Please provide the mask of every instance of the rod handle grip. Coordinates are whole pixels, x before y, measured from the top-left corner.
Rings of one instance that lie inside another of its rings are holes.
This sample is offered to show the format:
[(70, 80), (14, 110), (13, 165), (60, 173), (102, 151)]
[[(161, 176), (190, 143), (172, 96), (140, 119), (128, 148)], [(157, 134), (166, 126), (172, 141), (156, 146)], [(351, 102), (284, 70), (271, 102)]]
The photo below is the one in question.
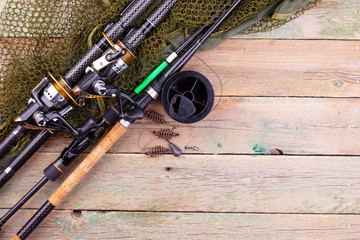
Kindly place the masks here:
[(118, 122), (101, 141), (91, 152), (79, 165), (55, 192), (49, 197), (48, 201), (52, 203), (56, 207), (62, 200), (81, 180), (91, 169), (101, 158), (116, 141), (126, 132), (127, 128), (123, 126), (120, 122)]
[(52, 205), (49, 201), (46, 201), (43, 205), (36, 213), (26, 224), (12, 239), (15, 240), (23, 240), (27, 238), (38, 226), (50, 213), (55, 207), (56, 206)]

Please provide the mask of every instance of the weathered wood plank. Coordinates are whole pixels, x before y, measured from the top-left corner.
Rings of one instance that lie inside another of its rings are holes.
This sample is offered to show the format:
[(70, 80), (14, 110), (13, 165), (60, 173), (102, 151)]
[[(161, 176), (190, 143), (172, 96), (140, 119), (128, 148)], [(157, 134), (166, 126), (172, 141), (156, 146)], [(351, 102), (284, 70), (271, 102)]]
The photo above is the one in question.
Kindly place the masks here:
[[(270, 32), (261, 33), (246, 35), (238, 35), (237, 38), (275, 38), (298, 39), (359, 39), (360, 35), (359, 27), (360, 27), (359, 21), (360, 3), (356, 0), (347, 1), (343, 0), (336, 1), (334, 0), (323, 0), (317, 4), (317, 6), (306, 12), (298, 18), (277, 29)], [(0, 0), (0, 13), (6, 2), (6, 0)]]
[(196, 54), (185, 67), (185, 69), (197, 71), (205, 75), (212, 83), (216, 95), (235, 96), (270, 96), (343, 97), (358, 97), (360, 93), (360, 65), (358, 61), (360, 54), (360, 45), (358, 41), (304, 40), (263, 40), (231, 39), (211, 51), (206, 51)]
[(358, 41), (294, 40), (248, 40), (230, 39), (213, 50), (199, 53), (184, 68), (201, 72), (211, 81), (217, 95), (254, 96), (305, 96), (340, 97), (358, 97), (360, 93), (360, 65), (358, 61), (360, 52), (360, 45)]
[(214, 88), (216, 95), (235, 96), (301, 96), (328, 97), (358, 97), (360, 93), (360, 65), (358, 60), (360, 55), (360, 45), (358, 41), (309, 40), (268, 40), (230, 39), (213, 50), (201, 52), (195, 55), (185, 67), (185, 69), (197, 71), (208, 77)]
[(276, 38), (297, 39), (301, 38), (308, 39), (360, 39), (360, 24), (359, 22), (360, 2), (356, 0), (322, 0), (315, 7), (308, 11), (298, 18), (277, 29), (270, 32), (261, 33), (246, 35), (241, 35), (235, 36), (242, 38)]
[[(360, 216), (356, 215), (288, 215), (256, 214), (239, 214), (183, 213), (115, 212), (90, 212), (84, 211), (80, 214), (74, 214), (70, 211), (61, 211), (55, 210), (32, 234), (30, 239), (130, 239), (227, 239), (275, 239), (279, 240), (300, 239), (331, 239), (335, 240), (356, 239), (360, 238), (359, 224)], [(25, 218), (18, 217), (7, 226), (0, 234), (0, 239), (9, 239), (18, 231), (29, 217), (34, 213), (33, 209), (20, 212)]]
[[(62, 209), (108, 210), (181, 211), (228, 212), (305, 213), (360, 213), (360, 180), (358, 175), (360, 162), (360, 157), (329, 157), (261, 156), (207, 155), (185, 155), (179, 158), (169, 155), (154, 159), (142, 155), (124, 154), (107, 154), (73, 191), (63, 201), (58, 207)], [(41, 153), (36, 155), (5, 187), (0, 190), (0, 208), (9, 208), (42, 177), (40, 173), (57, 155)], [(26, 208), (39, 208), (50, 195), (65, 178), (65, 174), (57, 183), (50, 183), (41, 190), (35, 198), (25, 205)]]
[[(222, 153), (263, 154), (274, 148), (278, 148), (286, 154), (339, 154), (360, 155), (360, 143), (357, 120), (360, 113), (360, 99), (326, 98), (253, 98), (223, 97), (219, 105), (210, 115), (200, 122), (190, 125), (182, 125), (175, 130), (180, 132), (181, 136), (172, 140), (187, 153)], [(131, 126), (127, 133), (111, 148), (109, 152), (142, 152), (141, 147), (152, 147), (159, 144), (166, 146), (166, 142), (159, 139), (148, 131), (162, 127), (151, 123), (147, 120), (142, 120), (143, 126), (139, 122)], [(59, 152), (70, 143), (70, 139), (62, 141), (53, 138), (43, 146), (40, 151), (45, 152)], [(149, 108), (164, 113), (161, 106), (157, 104)], [(185, 146), (197, 146), (200, 151), (186, 150)], [(179, 125), (170, 120), (171, 126)]]

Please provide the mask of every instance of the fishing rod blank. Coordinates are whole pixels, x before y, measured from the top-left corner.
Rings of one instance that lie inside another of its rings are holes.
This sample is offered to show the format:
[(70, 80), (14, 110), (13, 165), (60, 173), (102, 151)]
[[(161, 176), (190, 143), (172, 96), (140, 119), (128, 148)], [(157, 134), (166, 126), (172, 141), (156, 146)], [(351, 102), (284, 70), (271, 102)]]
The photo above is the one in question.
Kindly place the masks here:
[[(119, 15), (121, 16), (118, 22), (110, 24), (104, 30), (105, 33), (103, 38), (89, 50), (65, 76), (63, 79), (60, 75), (59, 79), (55, 79), (50, 72), (44, 77), (38, 86), (33, 90), (30, 104), (27, 109), (22, 112), (17, 119), (20, 123), (30, 126), (36, 126), (45, 127), (14, 159), (0, 174), (0, 188), (12, 177), (52, 134), (51, 130), (45, 129), (52, 127), (45, 126), (44, 122), (47, 116), (44, 112), (54, 113), (51, 115), (55, 120), (60, 119), (61, 121), (48, 121), (51, 125), (70, 132), (76, 135), (76, 131), (62, 116), (74, 108), (70, 105), (75, 103), (79, 108), (81, 97), (78, 102), (71, 88), (81, 76), (85, 73), (85, 69), (89, 67), (91, 63), (103, 54), (111, 45), (112, 41), (115, 41), (132, 23), (140, 14), (144, 12), (147, 8), (154, 0), (135, 0)], [(6, 152), (10, 147), (10, 143), (14, 142), (24, 134), (27, 130), (22, 126), (18, 126), (12, 132), (17, 130), (20, 134), (9, 134), (0, 145), (2, 152)], [(54, 105), (62, 110), (53, 111)], [(54, 81), (47, 84), (48, 79), (52, 79)], [(57, 122), (64, 123), (59, 125)], [(61, 91), (56, 90), (61, 88)]]
[[(108, 31), (108, 35), (111, 40), (115, 41), (133, 22), (137, 18), (142, 14), (153, 1), (154, 0), (133, 0), (122, 12), (120, 15), (119, 21), (115, 23), (109, 24), (106, 28)], [(101, 55), (109, 46), (105, 38), (102, 38), (99, 42), (92, 47), (65, 75), (64, 81), (71, 87), (75, 85), (78, 79), (85, 73), (85, 69), (90, 65), (92, 61), (101, 56)], [(15, 144), (23, 135), (28, 129), (23, 126), (18, 125), (1, 141), (0, 146), (0, 158), (2, 158)]]
[[(59, 158), (47, 167), (44, 171), (45, 176), (26, 194), (0, 219), (0, 224), (4, 225), (30, 198), (48, 182), (48, 180), (55, 181), (71, 163), (83, 150), (93, 142), (97, 136), (101, 135), (99, 131), (101, 128), (105, 129), (104, 123), (98, 123), (97, 125), (87, 130), (85, 134), (78, 138), (75, 138), (71, 144), (66, 148), (64, 150)], [(134, 91), (131, 95), (132, 98), (139, 94), (145, 88), (149, 85), (151, 81), (155, 79), (168, 65), (172, 63), (181, 52), (184, 49), (197, 37), (200, 35), (200, 34), (217, 15), (224, 10), (225, 6), (215, 14), (201, 27), (192, 34), (185, 42), (166, 58), (166, 60), (162, 63), (143, 81), (136, 87)], [(83, 123), (84, 126), (88, 126), (90, 124)], [(123, 107), (126, 103), (124, 100)], [(145, 22), (143, 25), (147, 24)]]
[[(44, 171), (44, 177), (18, 202), (0, 219), (0, 225), (4, 225), (12, 215), (36, 193), (48, 180), (55, 181), (79, 154), (85, 150), (94, 140), (97, 137), (103, 132), (108, 125), (113, 125), (119, 117), (119, 111), (113, 108), (109, 108), (103, 116), (98, 121), (98, 123), (91, 117), (78, 127), (83, 134), (75, 138), (67, 149), (66, 147), (58, 159), (47, 167)], [(138, 30), (134, 30), (121, 42), (130, 48), (135, 49), (138, 44), (145, 38), (148, 33), (160, 23), (177, 1), (173, 0), (168, 0), (163, 2), (145, 21)], [(98, 81), (99, 76), (95, 74), (94, 79)], [(85, 79), (86, 83), (93, 81), (90, 79)], [(113, 65), (117, 63), (112, 63), (114, 64), (107, 67), (113, 69)], [(104, 91), (106, 90), (106, 86), (102, 85)], [(119, 103), (120, 107), (120, 112), (123, 104)], [(110, 87), (111, 94), (113, 89), (114, 88)], [(148, 27), (149, 23), (151, 23), (151, 27)], [(137, 40), (130, 40), (135, 39)]]
[[(49, 198), (37, 212), (17, 234), (13, 239), (26, 239), (31, 233), (63, 199), (81, 180), (101, 158), (116, 141), (124, 135), (130, 125), (138, 119), (142, 119), (144, 115), (144, 110), (158, 95), (156, 91), (160, 91), (163, 84), (169, 76), (182, 68), (189, 58), (183, 56), (172, 66), (169, 69), (158, 81), (154, 82), (144, 95), (137, 103), (132, 105), (126, 112), (125, 117), (118, 121), (112, 129), (79, 165), (73, 172), (53, 194)], [(203, 42), (241, 1), (242, 0), (237, 0), (226, 13), (213, 24), (206, 32), (200, 40), (191, 48), (187, 51), (190, 55), (194, 53), (194, 49), (198, 49)]]

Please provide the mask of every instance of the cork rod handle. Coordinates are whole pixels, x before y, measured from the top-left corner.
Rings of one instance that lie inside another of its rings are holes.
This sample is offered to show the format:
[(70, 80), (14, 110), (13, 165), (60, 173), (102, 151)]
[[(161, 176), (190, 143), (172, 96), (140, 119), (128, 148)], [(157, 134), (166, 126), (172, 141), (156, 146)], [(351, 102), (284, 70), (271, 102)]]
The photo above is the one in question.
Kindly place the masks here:
[(53, 206), (57, 206), (62, 200), (80, 181), (91, 169), (101, 158), (116, 141), (125, 133), (127, 129), (119, 122), (117, 123), (110, 131), (101, 141), (91, 152), (80, 164), (72, 173), (62, 184), (50, 197), (48, 200)]
[(80, 164), (70, 175), (62, 184), (50, 197), (36, 213), (25, 225), (12, 239), (15, 240), (23, 240), (27, 238), (40, 224), (51, 212), (62, 200), (81, 180), (101, 158), (114, 143), (125, 133), (127, 129), (119, 121), (110, 131), (92, 151)]

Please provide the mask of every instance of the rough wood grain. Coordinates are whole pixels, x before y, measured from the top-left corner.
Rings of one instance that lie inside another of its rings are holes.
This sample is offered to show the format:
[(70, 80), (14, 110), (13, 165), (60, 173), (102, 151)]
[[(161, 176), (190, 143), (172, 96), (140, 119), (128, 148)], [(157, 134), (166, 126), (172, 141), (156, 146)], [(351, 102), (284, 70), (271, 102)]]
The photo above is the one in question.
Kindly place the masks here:
[[(276, 156), (188, 155), (177, 158), (170, 155), (154, 159), (142, 155), (124, 154), (106, 154), (103, 158), (73, 191), (59, 204), (58, 209), (112, 210), (177, 211), (286, 213), (360, 213), (360, 180), (358, 175), (360, 162), (360, 157), (327, 157), (323, 156), (313, 157)], [(35, 154), (35, 156), (5, 187), (0, 190), (0, 208), (9, 208), (34, 184), (41, 178), (41, 171), (57, 154)], [(69, 171), (58, 181), (47, 185), (24, 207), (29, 208), (39, 208), (71, 171)]]
[[(280, 38), (293, 39), (359, 39), (360, 35), (359, 27), (360, 28), (359, 20), (360, 4), (358, 0), (322, 0), (317, 6), (306, 12), (301, 16), (276, 30), (269, 32), (246, 35), (238, 35), (237, 38), (271, 38), (276, 39)], [(0, 0), (0, 13), (6, 2), (6, 0)]]
[[(358, 155), (360, 150), (358, 132), (360, 79), (358, 62), (360, 50), (358, 41), (328, 41), (323, 39), (360, 39), (359, 22), (360, 2), (355, 0), (347, 1), (323, 0), (317, 7), (307, 12), (303, 16), (273, 32), (242, 36), (252, 40), (230, 40), (212, 51), (199, 53), (185, 68), (200, 71), (208, 77), (214, 85), (217, 95), (249, 97), (224, 97), (214, 112), (204, 121), (193, 126), (192, 131), (187, 127), (179, 128), (182, 137), (173, 141), (183, 148), (187, 145), (199, 147), (199, 151), (183, 150), (188, 154), (178, 158), (169, 155), (153, 160), (140, 154), (115, 154), (119, 152), (141, 152), (137, 144), (138, 138), (143, 146), (149, 142), (157, 144), (141, 124), (135, 124), (125, 138), (110, 150), (114, 154), (107, 154), (64, 201), (59, 207), (67, 210), (55, 210), (32, 236), (31, 239), (120, 239), (321, 239), (359, 239), (359, 214), (360, 206), (359, 157), (299, 156), (244, 156), (235, 154), (264, 154), (277, 147), (287, 154), (345, 154)], [(0, 192), (0, 212), (1, 216), (15, 202), (42, 177), (41, 172), (70, 141), (62, 138), (53, 138), (28, 163)], [(0, 234), (0, 239), (10, 239), (36, 211), (22, 209)], [(37, 209), (68, 175), (69, 171), (55, 183), (49, 183), (24, 207)], [(106, 210), (98, 212), (94, 211), (72, 212), (71, 209)], [(121, 212), (112, 210), (146, 211), (142, 212)], [(219, 76), (223, 83), (223, 91), (220, 91)], [(148, 121), (144, 121), (144, 125), (153, 127)], [(254, 40), (254, 38), (270, 38), (266, 40)], [(285, 98), (289, 96), (306, 97), (302, 98)], [(0, 0), (0, 9), (6, 1)], [(269, 40), (283, 38), (296, 40)], [(162, 111), (157, 104), (154, 109)], [(307, 97), (329, 97), (324, 99)], [(353, 97), (347, 99), (332, 97)], [(230, 155), (216, 155), (223, 152)], [(189, 213), (175, 211), (194, 211)], [(75, 163), (69, 170), (75, 169)], [(331, 213), (325, 215), (313, 213)], [(77, 162), (86, 156), (82, 155)], [(215, 155), (200, 155), (204, 153)]]
[[(213, 239), (265, 239), (288, 240), (323, 239), (341, 240), (356, 239), (360, 238), (359, 224), (360, 216), (356, 215), (302, 215), (244, 214), (232, 214), (224, 213), (220, 214), (204, 213), (154, 213), (132, 212), (91, 212), (73, 213), (69, 211), (61, 211), (55, 210), (40, 227), (32, 233), (30, 239), (76, 239), (190, 239), (194, 240)], [(26, 218), (18, 218), (14, 221), (9, 222), (9, 226), (0, 233), (0, 239), (9, 239), (25, 222), (35, 211), (30, 210), (20, 212)]]
[[(192, 125), (182, 125), (174, 130), (180, 132), (180, 137), (173, 138), (173, 142), (183, 149), (185, 153), (207, 153), (264, 154), (274, 148), (278, 148), (286, 154), (315, 154), (360, 155), (360, 141), (358, 129), (359, 125), (357, 120), (360, 116), (360, 99), (344, 98), (281, 98), (223, 97), (219, 105), (204, 120)], [(113, 153), (120, 152), (142, 152), (141, 147), (151, 147), (159, 144), (166, 146), (166, 141), (158, 140), (149, 130), (160, 128), (159, 126), (151, 123), (147, 120), (142, 120), (143, 125), (138, 122), (129, 128), (129, 133), (118, 141), (109, 151)], [(41, 148), (41, 152), (59, 152), (70, 143), (70, 139), (62, 141), (53, 138)], [(149, 108), (163, 113), (162, 107), (157, 104)], [(184, 149), (186, 146), (196, 146), (198, 151)], [(171, 127), (178, 124), (170, 120)]]
[(297, 39), (301, 38), (308, 39), (359, 39), (360, 35), (360, 18), (359, 14), (360, 10), (360, 2), (356, 0), (323, 0), (317, 4), (317, 6), (306, 12), (298, 18), (275, 30), (269, 32), (236, 36), (242, 38), (276, 38)]
[(360, 52), (360, 45), (358, 41), (307, 40), (266, 40), (230, 39), (213, 50), (201, 52), (195, 55), (185, 67), (186, 70), (195, 70), (206, 76), (212, 83), (216, 95), (235, 96), (262, 96), (337, 97), (358, 97), (360, 93), (360, 66), (359, 62)]
[(184, 69), (199, 71), (207, 77), (212, 82), (216, 95), (251, 96), (310, 96), (333, 97), (358, 97), (360, 93), (360, 66), (359, 62), (360, 52), (360, 45), (358, 41), (297, 40), (247, 40), (231, 39), (211, 51), (207, 51), (196, 54)]
[(195, 55), (185, 67), (186, 70), (195, 70), (206, 76), (212, 83), (216, 95), (235, 96), (278, 96), (353, 97), (358, 97), (360, 93), (360, 66), (359, 62), (360, 50), (360, 45), (358, 41), (307, 40), (276, 40), (230, 39), (213, 50), (201, 52)]

